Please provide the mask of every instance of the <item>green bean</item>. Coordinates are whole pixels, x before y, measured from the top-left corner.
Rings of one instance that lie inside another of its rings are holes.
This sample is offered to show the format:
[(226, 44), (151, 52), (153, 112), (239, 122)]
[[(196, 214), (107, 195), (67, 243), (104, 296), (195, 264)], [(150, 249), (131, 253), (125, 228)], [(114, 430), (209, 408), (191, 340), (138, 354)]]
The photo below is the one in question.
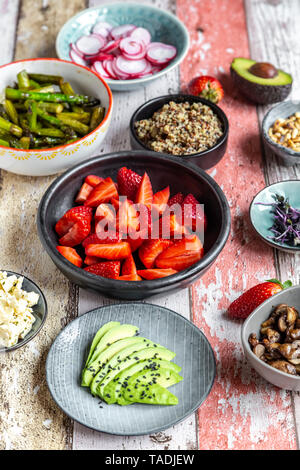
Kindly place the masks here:
[(0, 146), (8, 147), (10, 146), (9, 141), (4, 140), (0, 138)]
[(99, 106), (94, 108), (91, 116), (90, 125), (90, 131), (94, 130), (99, 124), (103, 121), (105, 113), (105, 108)]
[(62, 113), (58, 115), (58, 119), (65, 125), (72, 128), (80, 134), (85, 135), (89, 132), (89, 127), (83, 123), (74, 119), (67, 117), (61, 115), (64, 113)]
[(29, 73), (29, 77), (37, 82), (42, 83), (50, 83), (59, 85), (62, 79), (62, 77), (61, 76), (53, 75), (41, 74)]
[(19, 89), (25, 89), (25, 90), (30, 88), (30, 82), (29, 77), (26, 71), (27, 70), (23, 70), (17, 74), (18, 85)]
[(62, 80), (59, 85), (60, 85), (60, 88), (63, 94), (68, 95), (74, 95), (75, 93), (72, 87), (69, 82), (65, 82)]
[(45, 136), (61, 138), (65, 138), (65, 135), (63, 131), (59, 129), (51, 128), (42, 128), (40, 129), (36, 129), (35, 133), (40, 136)]
[(60, 103), (63, 102), (67, 102), (73, 104), (83, 104), (89, 106), (94, 106), (99, 104), (99, 100), (93, 97), (82, 95), (76, 95), (69, 96), (64, 94), (58, 93), (38, 93), (34, 91), (26, 91), (18, 90), (11, 88), (6, 88), (5, 92), (7, 99), (16, 100), (23, 100), (32, 99), (36, 101), (44, 101)]
[(26, 101), (25, 106), (29, 105), (28, 106), (28, 110), (27, 114), (29, 126), (29, 129), (33, 132), (35, 132), (37, 128), (37, 105), (35, 101), (28, 101), (28, 104)]
[(64, 108), (63, 104), (59, 103), (51, 103), (45, 102), (42, 102), (38, 103), (39, 108), (40, 108), (48, 112), (54, 113), (57, 114), (61, 113), (64, 109)]
[(57, 117), (62, 117), (74, 119), (78, 121), (80, 121), (86, 124), (88, 124), (90, 120), (90, 113), (84, 112), (79, 113), (71, 112), (63, 112)]
[(26, 136), (23, 136), (20, 140), (19, 142), (23, 149), (29, 149), (30, 147), (30, 137)]
[(7, 113), (10, 119), (14, 124), (18, 125), (19, 121), (18, 116), (18, 114), (12, 101), (6, 99), (4, 103), (4, 106)]
[(34, 145), (35, 147), (48, 146), (57, 146), (62, 144), (65, 143), (64, 139), (47, 136), (43, 137), (34, 137), (33, 139)]
[(22, 128), (16, 125), (11, 123), (11, 122), (6, 120), (2, 117), (0, 117), (0, 127), (5, 130), (18, 137), (21, 137), (23, 132)]

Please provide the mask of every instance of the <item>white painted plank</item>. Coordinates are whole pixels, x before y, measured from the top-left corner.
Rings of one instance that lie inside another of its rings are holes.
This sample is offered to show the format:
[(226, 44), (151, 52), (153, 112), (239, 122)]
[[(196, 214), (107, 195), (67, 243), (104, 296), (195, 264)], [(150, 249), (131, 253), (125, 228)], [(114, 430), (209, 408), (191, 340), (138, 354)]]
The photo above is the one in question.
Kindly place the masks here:
[[(153, 450), (166, 449), (197, 449), (196, 415), (194, 414), (183, 422), (172, 428), (152, 436), (126, 437), (113, 436), (93, 431), (74, 422), (73, 449), (79, 450), (86, 449), (133, 449), (149, 449)], [(138, 106), (150, 99), (157, 96), (178, 91), (179, 87), (179, 70), (168, 72), (166, 77), (156, 81), (144, 88), (131, 92), (114, 92), (114, 118), (108, 135), (100, 152), (105, 153), (130, 148), (128, 127), (131, 115)], [(153, 298), (147, 301), (175, 310), (190, 319), (189, 291), (186, 289), (177, 293), (159, 299)], [(88, 292), (81, 289), (79, 297), (79, 315), (95, 307), (108, 304), (112, 301), (99, 295)], [(148, 1), (142, 0), (146, 3), (151, 3), (157, 6), (174, 12), (175, 2), (170, 0)], [(95, 6), (106, 2), (102, 1), (92, 0), (89, 6)]]
[[(292, 74), (294, 82), (292, 91), (287, 100), (300, 100), (300, 32), (299, 28), (300, 14), (300, 0), (270, 0), (262, 2), (261, 0), (245, 0), (251, 57), (256, 60), (269, 62), (279, 68)], [(268, 184), (289, 179), (300, 179), (300, 165), (289, 167), (283, 166), (269, 149), (265, 147), (265, 169), (266, 183)], [(300, 283), (300, 255), (293, 255), (274, 250), (278, 277), (283, 280), (291, 279), (295, 285)], [(300, 434), (300, 397), (298, 393), (292, 393), (299, 448)], [(260, 123), (270, 106), (258, 106), (258, 115)]]
[(12, 61), (14, 55), (15, 39), (17, 23), (19, 7), (19, 0), (0, 0), (0, 25), (1, 37), (0, 60), (0, 65), (8, 63)]

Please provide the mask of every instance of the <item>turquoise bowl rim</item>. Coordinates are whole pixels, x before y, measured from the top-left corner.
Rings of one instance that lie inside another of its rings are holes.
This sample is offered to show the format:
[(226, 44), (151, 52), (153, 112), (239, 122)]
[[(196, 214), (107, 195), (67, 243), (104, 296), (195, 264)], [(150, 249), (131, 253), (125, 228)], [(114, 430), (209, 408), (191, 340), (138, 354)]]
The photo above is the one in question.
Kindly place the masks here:
[[(183, 46), (183, 50), (172, 60), (170, 64), (161, 71), (151, 76), (138, 79), (126, 80), (115, 80), (105, 79), (106, 83), (110, 86), (117, 85), (137, 85), (144, 84), (162, 76), (166, 73), (173, 69), (181, 63), (189, 50), (190, 42), (189, 32), (183, 22), (178, 19), (175, 15), (163, 9), (150, 5), (144, 5), (144, 7), (152, 10), (155, 12), (159, 12), (165, 14), (173, 22), (175, 22), (182, 31), (185, 37), (185, 43)], [(61, 28), (56, 38), (56, 51), (57, 55), (60, 59), (67, 60), (71, 62), (69, 58), (62, 54), (60, 44), (64, 41), (63, 37), (70, 24), (77, 20), (80, 17), (87, 12), (101, 10), (105, 8), (109, 9), (109, 7), (118, 5), (121, 7), (139, 7), (142, 5), (135, 2), (129, 3), (118, 2), (110, 4), (108, 3), (102, 5), (85, 9), (81, 11), (69, 19)]]
[[(294, 180), (285, 180), (276, 182), (266, 186), (260, 191), (256, 194), (252, 201), (250, 205), (249, 212), (250, 220), (253, 228), (263, 241), (265, 241), (268, 245), (281, 251), (287, 252), (295, 254), (300, 252), (300, 247), (293, 247), (286, 244), (281, 244), (270, 239), (265, 236), (260, 229), (256, 225), (253, 219), (253, 213), (255, 209), (255, 203), (258, 202), (257, 199), (260, 195), (268, 189), (283, 183), (287, 183), (296, 182), (300, 185), (300, 180), (296, 179)], [(272, 233), (270, 231), (270, 236)]]

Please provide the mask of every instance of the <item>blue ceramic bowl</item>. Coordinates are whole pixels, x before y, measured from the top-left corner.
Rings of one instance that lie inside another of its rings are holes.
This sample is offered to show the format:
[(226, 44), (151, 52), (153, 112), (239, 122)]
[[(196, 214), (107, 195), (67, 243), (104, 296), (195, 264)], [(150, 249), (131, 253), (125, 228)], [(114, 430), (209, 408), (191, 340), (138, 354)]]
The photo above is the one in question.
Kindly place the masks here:
[(273, 232), (270, 231), (270, 228), (273, 224), (273, 215), (271, 212), (271, 206), (262, 205), (256, 203), (270, 204), (274, 202), (273, 195), (278, 194), (289, 199), (290, 205), (297, 209), (300, 209), (300, 180), (289, 180), (276, 183), (266, 187), (255, 196), (250, 207), (250, 219), (253, 227), (259, 236), (270, 246), (279, 250), (291, 253), (300, 253), (300, 244), (297, 248), (284, 243), (274, 242), (270, 237), (274, 236)]
[(266, 144), (270, 149), (273, 152), (278, 156), (282, 164), (286, 166), (292, 166), (296, 164), (300, 164), (300, 152), (295, 151), (282, 145), (276, 143), (270, 138), (268, 134), (269, 128), (273, 125), (276, 120), (281, 118), (286, 119), (292, 115), (296, 112), (300, 112), (300, 101), (285, 101), (270, 109), (268, 113), (265, 116), (262, 123), (262, 132), (263, 138)]
[(151, 34), (153, 42), (162, 42), (173, 45), (177, 48), (177, 55), (166, 68), (152, 76), (148, 76), (143, 78), (130, 80), (106, 80), (111, 89), (120, 91), (131, 90), (144, 85), (153, 80), (160, 77), (181, 63), (187, 53), (189, 46), (189, 35), (187, 30), (183, 23), (175, 16), (168, 12), (150, 5), (143, 5), (136, 3), (116, 3), (110, 4), (109, 3), (96, 7), (90, 8), (82, 11), (70, 19), (62, 28), (57, 36), (56, 45), (56, 51), (59, 59), (70, 60), (69, 52), (71, 43), (75, 42), (78, 38), (85, 34), (89, 34), (94, 24), (100, 21), (105, 21), (115, 26), (128, 23), (147, 28)]
[(32, 307), (32, 313), (35, 318), (35, 322), (32, 327), (32, 328), (24, 338), (18, 341), (16, 345), (10, 347), (4, 348), (0, 346), (0, 352), (10, 352), (15, 350), (25, 345), (35, 337), (39, 332), (43, 326), (47, 316), (48, 311), (47, 308), (47, 303), (42, 291), (40, 289), (33, 281), (21, 274), (13, 272), (6, 270), (2, 270), (7, 272), (8, 276), (15, 275), (18, 277), (24, 277), (22, 289), (28, 292), (36, 292), (39, 296), (38, 304)]

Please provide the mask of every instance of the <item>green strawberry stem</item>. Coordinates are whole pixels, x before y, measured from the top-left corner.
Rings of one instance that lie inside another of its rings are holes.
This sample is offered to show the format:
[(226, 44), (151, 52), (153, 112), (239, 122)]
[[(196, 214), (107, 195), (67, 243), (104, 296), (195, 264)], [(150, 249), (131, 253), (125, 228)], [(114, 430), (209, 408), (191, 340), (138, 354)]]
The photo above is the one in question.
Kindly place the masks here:
[(292, 286), (292, 281), (288, 280), (283, 283), (282, 284), (279, 280), (275, 279), (270, 279), (265, 282), (271, 282), (275, 284), (278, 284), (282, 289), (286, 289)]

